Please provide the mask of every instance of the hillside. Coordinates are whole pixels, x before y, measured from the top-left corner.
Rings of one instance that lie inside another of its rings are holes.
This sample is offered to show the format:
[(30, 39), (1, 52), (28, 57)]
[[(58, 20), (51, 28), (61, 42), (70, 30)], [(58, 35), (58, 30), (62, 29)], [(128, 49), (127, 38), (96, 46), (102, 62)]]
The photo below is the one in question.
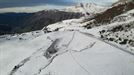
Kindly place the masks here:
[[(134, 26), (134, 11), (133, 2), (128, 2), (130, 3), (120, 5), (120, 4), (117, 6), (113, 6), (108, 9), (105, 11), (101, 13), (94, 16), (89, 16), (88, 20), (87, 18), (74, 19), (70, 20), (66, 20), (62, 22), (56, 23), (48, 26), (43, 29), (44, 30), (47, 32), (59, 31), (72, 30), (70, 31), (75, 30), (84, 31), (94, 34), (92, 35), (96, 35), (98, 36), (104, 40), (108, 41), (112, 43), (118, 44), (127, 50), (132, 51), (130, 52), (134, 52), (133, 47), (134, 49), (133, 43), (134, 45), (134, 34), (133, 36), (134, 30), (133, 32)], [(117, 11), (115, 11), (113, 13), (113, 9)], [(123, 11), (121, 12), (118, 11)], [(110, 16), (107, 15), (112, 15)], [(125, 8), (126, 10), (124, 10)], [(127, 9), (126, 8), (127, 6)], [(119, 9), (121, 10), (118, 10)], [(104, 17), (105, 16), (107, 17)]]
[[(20, 34), (4, 35), (0, 36), (0, 73), (3, 75), (133, 75), (134, 73), (134, 66), (133, 68), (134, 62), (134, 6), (133, 8), (134, 2), (132, 1), (129, 2), (115, 5), (114, 5), (99, 13), (81, 17), (77, 19), (72, 19), (64, 20), (42, 27), (42, 29), (37, 31), (33, 31), (25, 33)], [(45, 14), (46, 13), (43, 13), (37, 14), (41, 16)], [(36, 17), (35, 15), (32, 20), (35, 20), (34, 17)], [(39, 21), (40, 18), (36, 20)], [(32, 25), (35, 26), (36, 28), (36, 25)]]
[(64, 20), (76, 18), (78, 18), (82, 16), (84, 16), (80, 13), (67, 12), (56, 10), (43, 10), (45, 11), (41, 11), (33, 13), (1, 13), (0, 16), (0, 35), (7, 34), (22, 33), (31, 31), (38, 30), (42, 29), (43, 27), (48, 25), (54, 23)]

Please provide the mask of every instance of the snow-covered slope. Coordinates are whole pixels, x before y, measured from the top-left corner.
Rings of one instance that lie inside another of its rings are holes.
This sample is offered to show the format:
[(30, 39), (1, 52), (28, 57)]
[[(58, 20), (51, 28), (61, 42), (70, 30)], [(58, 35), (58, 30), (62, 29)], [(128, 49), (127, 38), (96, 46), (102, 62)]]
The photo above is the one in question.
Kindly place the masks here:
[[(134, 73), (134, 34), (134, 9), (131, 9), (114, 16), (110, 19), (110, 23), (98, 23), (99, 25), (94, 24), (95, 19), (85, 18), (65, 20), (64, 21), (49, 25), (41, 30), (27, 33), (10, 35), (6, 35), (0, 36), (0, 75), (133, 75)], [(98, 16), (103, 16), (104, 11), (103, 13)], [(112, 7), (108, 9), (111, 11)], [(89, 16), (92, 17), (94, 16)], [(102, 20), (103, 22), (103, 17)]]
[(44, 46), (42, 42), (41, 44), (41, 41), (35, 42), (37, 41), (31, 40), (33, 39), (40, 36), (40, 35), (44, 34), (43, 32), (39, 31), (34, 31), (36, 32), (32, 32), (21, 34), (22, 35), (17, 34), (13, 35), (8, 35), (0, 36), (0, 75), (7, 75), (10, 70), (12, 70), (13, 66), (14, 66), (27, 57), (40, 48)]
[[(134, 40), (134, 34), (133, 36), (134, 30), (133, 32), (134, 26), (134, 9), (131, 9), (131, 10), (123, 12), (119, 15), (114, 17), (109, 20), (109, 23), (103, 23), (103, 17), (106, 18), (103, 16), (103, 12), (101, 16), (102, 16), (102, 22), (96, 23), (95, 21), (99, 18), (89, 20), (85, 20), (85, 18), (75, 19), (67, 20), (60, 22), (50, 25), (49, 25), (42, 30), (51, 31), (59, 31), (74, 30), (85, 31), (93, 34), (93, 35), (101, 37), (104, 40), (106, 40), (112, 43), (114, 42), (121, 46), (123, 48), (132, 52), (134, 52), (134, 42), (133, 38)], [(117, 6), (113, 7), (112, 7), (107, 10), (110, 11), (111, 11), (111, 10), (116, 8), (117, 10)], [(121, 44), (125, 41), (123, 40), (126, 40), (124, 44)], [(134, 8), (133, 6), (131, 7), (130, 5), (130, 8)], [(113, 12), (112, 16), (114, 14)]]
[[(132, 54), (125, 52), (121, 49), (117, 48), (113, 46), (108, 43), (106, 43), (99, 39), (95, 38), (91, 35), (83, 32), (75, 31), (64, 31), (60, 32), (55, 32), (41, 35), (34, 39), (25, 41), (26, 42), (14, 41), (16, 40), (6, 43), (2, 45), (0, 45), (1, 50), (0, 67), (1, 75), (8, 75), (6, 74), (13, 75), (114, 75), (112, 74), (119, 75), (123, 75), (121, 74), (129, 75), (133, 75), (134, 73), (133, 63), (134, 59), (133, 54)], [(18, 48), (13, 48), (16, 46)], [(7, 49), (6, 45), (7, 46), (9, 47)]]

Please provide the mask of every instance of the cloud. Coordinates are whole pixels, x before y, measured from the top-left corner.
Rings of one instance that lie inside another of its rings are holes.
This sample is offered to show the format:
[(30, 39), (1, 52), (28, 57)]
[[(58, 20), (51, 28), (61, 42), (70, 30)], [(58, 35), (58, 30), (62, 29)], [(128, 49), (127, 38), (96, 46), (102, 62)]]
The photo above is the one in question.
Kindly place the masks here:
[(74, 0), (72, 1), (77, 2), (88, 3), (88, 2), (97, 4), (106, 5), (110, 4), (119, 0)]
[(86, 3), (90, 3), (88, 2), (93, 3), (104, 5), (107, 5), (117, 1), (119, 0), (0, 0), (0, 13), (9, 12), (34, 12), (39, 11), (44, 9), (48, 9), (48, 8), (50, 9), (55, 8), (53, 9), (60, 8), (71, 5), (77, 3), (81, 2)]
[(63, 6), (69, 5), (75, 3), (71, 0), (0, 0), (0, 8), (14, 7), (20, 7), (27, 6), (31, 6), (44, 5), (48, 4), (53, 5), (65, 5)]
[(100, 4), (104, 4), (103, 5), (117, 1), (118, 0), (0, 0), (0, 8), (12, 7), (16, 7), (29, 6), (43, 5), (47, 4), (54, 5), (65, 5), (63, 6), (68, 5), (70, 5), (81, 2), (85, 3), (86, 1), (86, 3), (89, 2)]
[(0, 9), (0, 13), (5, 13), (6, 11), (6, 13), (10, 12), (23, 13), (31, 13), (43, 10), (47, 9), (45, 10), (50, 9), (62, 9), (66, 7), (67, 6), (63, 6), (51, 5), (44, 5), (46, 6), (40, 5), (42, 6), (36, 6), (22, 7), (16, 7), (2, 8)]

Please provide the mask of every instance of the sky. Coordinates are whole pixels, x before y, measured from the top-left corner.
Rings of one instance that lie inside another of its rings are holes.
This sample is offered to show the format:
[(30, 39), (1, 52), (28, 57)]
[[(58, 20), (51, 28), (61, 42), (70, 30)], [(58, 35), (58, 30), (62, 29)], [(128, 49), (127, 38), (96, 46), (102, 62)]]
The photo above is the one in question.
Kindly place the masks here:
[(46, 5), (46, 4), (49, 5), (47, 4), (52, 5), (62, 5), (63, 6), (70, 5), (80, 2), (92, 2), (97, 4), (101, 4), (104, 5), (109, 4), (118, 0), (0, 0), (0, 8), (15, 7), (20, 7), (21, 6), (22, 7), (27, 6), (31, 6)]
[(16, 11), (30, 11), (35, 10), (33, 11), (38, 10), (36, 11), (46, 8), (61, 8), (61, 7), (73, 5), (81, 2), (84, 3), (90, 3), (88, 2), (102, 5), (107, 5), (111, 4), (116, 1), (118, 0), (0, 0), (0, 13), (3, 12), (14, 11), (18, 10)]

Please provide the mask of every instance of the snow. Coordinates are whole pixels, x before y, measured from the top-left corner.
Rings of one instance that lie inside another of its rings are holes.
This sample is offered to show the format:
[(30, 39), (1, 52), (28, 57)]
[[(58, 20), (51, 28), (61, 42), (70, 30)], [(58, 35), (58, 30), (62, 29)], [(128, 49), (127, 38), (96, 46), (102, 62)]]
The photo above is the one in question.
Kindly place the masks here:
[[(70, 28), (75, 29), (75, 27), (78, 28), (78, 27), (81, 28), (78, 26), (82, 26), (84, 25), (80, 23), (83, 21), (83, 17), (79, 19), (75, 19), (65, 20), (61, 22), (55, 23), (47, 26), (47, 28), (49, 31), (53, 31), (57, 29), (58, 27), (59, 29), (59, 30), (63, 31), (69, 29)], [(46, 28), (41, 29), (44, 30)]]
[[(40, 75), (42, 75), (46, 74), (59, 75), (133, 75), (134, 73), (134, 67), (133, 69), (134, 62), (133, 64), (134, 59), (133, 59), (134, 57), (115, 48), (109, 45), (107, 45), (103, 42), (99, 41), (89, 37), (88, 41), (89, 40), (93, 40), (87, 42), (91, 42), (95, 41), (96, 43), (93, 47), (82, 52), (72, 52), (72, 53), (76, 60), (75, 61), (69, 52), (58, 57), (54, 59), (53, 63), (51, 64), (50, 65), (47, 69), (42, 72), (45, 72)], [(89, 71), (89, 73), (85, 72), (77, 63), (78, 61), (83, 67)], [(87, 39), (80, 37), (78, 38), (81, 38), (78, 40), (74, 42), (77, 42), (82, 41)], [(74, 48), (74, 46), (76, 45), (72, 44)], [(77, 35), (76, 33), (76, 37), (78, 37)], [(77, 45), (75, 48), (78, 47)], [(74, 40), (76, 40), (75, 37)], [(80, 39), (84, 39), (82, 40), (80, 40)], [(82, 34), (77, 34), (80, 35)], [(84, 43), (83, 45), (85, 46)], [(72, 43), (74, 43), (73, 41)]]
[[(49, 25), (46, 27), (49, 31), (56, 31), (54, 30), (58, 29), (58, 31), (66, 31), (66, 30), (70, 31), (75, 30), (85, 32), (92, 34), (97, 37), (101, 37), (100, 32), (100, 31), (105, 30), (109, 30), (114, 27), (121, 25), (124, 26), (126, 25), (134, 22), (134, 19), (132, 15), (134, 10), (133, 9), (131, 10), (126, 12), (120, 15), (115, 17), (111, 22), (110, 24), (104, 24), (100, 26), (91, 28), (92, 29), (87, 29), (83, 27), (88, 24), (94, 20), (86, 21), (88, 22), (83, 22), (85, 18), (83, 18), (83, 17), (79, 19), (75, 19), (65, 20), (61, 22)], [(124, 31), (118, 32), (117, 33), (120, 33), (118, 35), (124, 38), (126, 38), (128, 35), (129, 37), (129, 38), (133, 40), (133, 36), (129, 36), (129, 35), (133, 35), (130, 33), (132, 30), (132, 34), (133, 32), (133, 29), (132, 29), (128, 32)], [(126, 46), (118, 44), (114, 42), (110, 42), (117, 45), (129, 51), (133, 52), (134, 50), (134, 48), (133, 47), (129, 45), (124, 45)], [(113, 36), (117, 34), (115, 33), (113, 33), (114, 34), (110, 36)], [(110, 37), (109, 35), (108, 37)], [(121, 35), (122, 34), (124, 35)], [(116, 36), (115, 37), (116, 39)], [(130, 47), (127, 47), (128, 46)]]
[[(29, 40), (27, 40), (24, 42), (14, 40), (7, 43), (3, 43), (0, 47), (0, 53), (2, 54), (0, 60), (0, 67), (1, 75), (8, 75), (6, 74), (14, 75), (45, 75), (49, 74), (54, 75), (133, 75), (134, 73), (134, 69), (133, 67), (134, 63), (134, 59), (133, 55), (129, 54), (101, 41), (98, 39), (85, 35), (85, 34), (78, 31), (57, 31), (59, 32), (54, 32), (46, 34), (43, 34), (33, 39)], [(44, 55), (45, 52), (55, 39), (59, 39), (60, 41), (56, 45), (58, 49), (57, 53), (52, 55), (51, 59), (47, 59)], [(25, 64), (20, 67), (16, 70), (12, 70), (16, 64), (16, 67), (18, 63), (18, 65)], [(11, 70), (13, 71), (12, 74), (11, 74)], [(25, 63), (24, 64), (24, 59), (25, 59)]]
[[(85, 29), (84, 26), (90, 22), (94, 21), (93, 20), (86, 22), (82, 22), (84, 21), (84, 17), (77, 19), (64, 20), (64, 21), (49, 25), (41, 30), (21, 34), (7, 35), (0, 36), (0, 75), (133, 75), (134, 73), (134, 53), (124, 46), (120, 45), (120, 44), (104, 40), (103, 40), (99, 37), (101, 36), (99, 32), (105, 29), (109, 30), (111, 28), (121, 25), (129, 24), (130, 22), (134, 22), (134, 18), (130, 15), (134, 12), (132, 10), (125, 13), (114, 18), (114, 20), (119, 20), (117, 21), (113, 21), (112, 23), (96, 27), (89, 29)], [(117, 33), (123, 38), (126, 38), (127, 34), (128, 35), (132, 33), (128, 32), (121, 31), (111, 34), (114, 35)], [(44, 33), (44, 32), (47, 27), (47, 30), (52, 31), (51, 33)], [(123, 16), (125, 16), (125, 21), (120, 20), (119, 18)], [(128, 38), (133, 39), (133, 35), (131, 38), (131, 36)], [(58, 30), (56, 32), (56, 29), (60, 29)], [(125, 33), (124, 37), (122, 35)], [(130, 30), (133, 32), (133, 29)], [(131, 48), (130, 45), (129, 48)], [(132, 49), (134, 49), (133, 46)], [(110, 37), (112, 36), (107, 36)], [(55, 52), (53, 51), (56, 50)]]
[[(23, 37), (25, 38), (27, 36), (31, 36), (31, 37), (28, 39), (31, 39), (31, 40), (32, 41), (26, 40), (19, 40), (18, 37), (10, 36), (7, 37), (11, 39), (10, 40), (2, 39), (4, 41), (0, 42), (0, 71), (1, 75), (7, 75), (8, 72), (11, 71), (12, 68), (21, 61), (30, 55), (38, 49), (42, 47), (43, 45), (43, 43), (39, 43), (42, 41), (37, 42), (33, 40), (30, 38), (33, 38), (32, 36), (31, 35), (31, 33), (25, 33), (27, 34)], [(40, 34), (42, 33), (41, 31)]]

